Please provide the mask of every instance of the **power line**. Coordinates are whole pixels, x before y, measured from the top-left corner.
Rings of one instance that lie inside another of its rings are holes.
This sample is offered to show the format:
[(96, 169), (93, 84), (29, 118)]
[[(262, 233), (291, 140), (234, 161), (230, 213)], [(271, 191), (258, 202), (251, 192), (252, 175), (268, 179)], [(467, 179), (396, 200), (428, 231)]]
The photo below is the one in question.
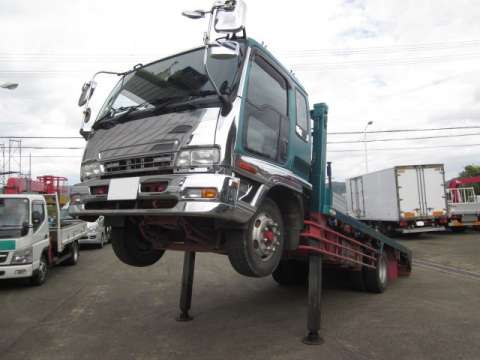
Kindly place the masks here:
[(54, 150), (82, 150), (85, 148), (83, 147), (54, 147), (34, 146), (23, 146), (23, 145), (20, 147), (8, 147), (11, 149), (23, 149), (42, 150), (47, 150), (45, 149)]
[(480, 133), (470, 133), (472, 134), (467, 134), (447, 135), (431, 136), (427, 137), (423, 137), (401, 138), (379, 139), (367, 140), (345, 141), (331, 142), (326, 143), (328, 144), (343, 144), (364, 143), (379, 142), (398, 141), (421, 140), (431, 139), (446, 138), (462, 137), (480, 135)]
[[(461, 126), (457, 127), (451, 127), (429, 128), (407, 129), (391, 129), (383, 130), (367, 131), (366, 134), (394, 133), (409, 132), (421, 132), (434, 131), (455, 130), (476, 129), (480, 129), (480, 126)], [(85, 140), (80, 136), (19, 136), (13, 135), (11, 136), (0, 136), (0, 139), (40, 139), (38, 140), (47, 139), (53, 140), (74, 139)], [(334, 132), (329, 132), (328, 135), (362, 135), (366, 132), (360, 131), (338, 131)]]
[(83, 137), (77, 136), (0, 136), (0, 139), (83, 139)]
[[(448, 145), (428, 146), (424, 146), (397, 148), (373, 148), (367, 150), (369, 151), (398, 151), (411, 150), (426, 149), (449, 148), (473, 147), (480, 146), (480, 144), (461, 144), (457, 145)], [(364, 150), (362, 149), (344, 149), (340, 150), (334, 149), (336, 150), (328, 150), (327, 152), (339, 153), (360, 152), (364, 152)]]
[[(444, 42), (419, 43), (409, 44), (398, 44), (382, 46), (343, 48), (329, 48), (317, 49), (291, 50), (283, 51), (279, 49), (278, 54), (285, 55), (326, 54), (349, 54), (366, 53), (414, 51), (424, 50), (439, 51), (469, 47), (473, 47), (480, 46), (480, 40), (465, 40), (467, 41)], [(116, 53), (65, 53), (39, 52), (33, 53), (17, 52), (4, 52), (0, 54), (0, 58), (69, 58), (80, 59), (103, 58), (109, 59), (120, 58), (157, 57), (167, 56), (169, 54), (151, 53), (124, 54)]]
[[(408, 129), (397, 129), (385, 130), (367, 131), (366, 134), (387, 133), (411, 132), (434, 131), (452, 130), (471, 129), (480, 129), (480, 126), (461, 126), (459, 127), (452, 127), (430, 128)], [(366, 132), (360, 131), (348, 131), (344, 132), (338, 131), (340, 132), (329, 132), (328, 135), (362, 135)]]
[(58, 158), (82, 158), (82, 156), (81, 155), (75, 156), (56, 155), (33, 155), (31, 156), (22, 156), (22, 158)]

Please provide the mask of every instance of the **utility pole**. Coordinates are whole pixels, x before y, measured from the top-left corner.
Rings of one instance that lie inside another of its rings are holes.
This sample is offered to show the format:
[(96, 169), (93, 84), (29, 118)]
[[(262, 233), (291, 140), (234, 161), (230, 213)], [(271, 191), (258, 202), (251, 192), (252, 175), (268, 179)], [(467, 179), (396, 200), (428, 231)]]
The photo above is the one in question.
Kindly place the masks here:
[(364, 147), (365, 165), (365, 173), (368, 173), (368, 161), (367, 142), (367, 128), (374, 123), (372, 122), (374, 121), (369, 121), (366, 125), (364, 129)]

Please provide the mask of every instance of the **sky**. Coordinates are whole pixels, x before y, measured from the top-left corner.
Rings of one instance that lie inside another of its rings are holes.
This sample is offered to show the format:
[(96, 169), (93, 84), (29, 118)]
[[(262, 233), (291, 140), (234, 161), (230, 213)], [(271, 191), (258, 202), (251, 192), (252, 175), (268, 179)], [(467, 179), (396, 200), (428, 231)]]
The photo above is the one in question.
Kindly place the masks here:
[[(430, 163), (445, 163), (447, 179), (453, 177), (466, 165), (480, 162), (480, 4), (474, 0), (403, 0), (339, 0), (311, 1), (247, 0), (247, 34), (266, 45), (286, 67), (292, 69), (309, 93), (310, 103), (324, 102), (329, 105), (329, 132), (363, 131), (370, 120), (369, 131), (470, 126), (479, 128), (408, 133), (367, 134), (367, 141), (410, 137), (444, 136), (443, 138), (402, 141), (377, 141), (368, 143), (368, 170), (375, 171), (398, 165)], [(124, 71), (139, 63), (144, 63), (200, 45), (206, 25), (204, 21), (192, 21), (181, 16), (181, 11), (209, 7), (214, 1), (194, 0), (160, 1), (137, 0), (133, 2), (106, 0), (99, 1), (81, 0), (0, 0), (0, 81), (18, 82), (20, 86), (14, 91), (0, 90), (0, 136), (78, 136), (82, 115), (77, 103), (82, 84), (98, 70)], [(22, 140), (22, 170), (28, 173), (30, 153), (32, 175), (55, 174), (69, 177), (71, 185), (78, 181), (84, 139), (64, 140)], [(329, 135), (328, 160), (333, 162), (334, 180), (340, 181), (366, 172), (364, 144), (343, 142), (364, 140), (364, 135), (333, 135)], [(102, 76), (92, 104), (95, 113), (115, 82), (114, 78)], [(28, 149), (35, 146), (52, 147), (44, 150)], [(11, 163), (12, 170), (19, 167), (18, 160)], [(6, 146), (8, 140), (0, 139)]]

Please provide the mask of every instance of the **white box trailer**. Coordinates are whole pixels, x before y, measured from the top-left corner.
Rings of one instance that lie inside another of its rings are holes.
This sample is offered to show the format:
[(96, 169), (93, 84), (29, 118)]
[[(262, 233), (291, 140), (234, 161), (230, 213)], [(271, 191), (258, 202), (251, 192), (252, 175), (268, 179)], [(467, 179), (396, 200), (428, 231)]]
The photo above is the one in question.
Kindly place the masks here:
[(384, 233), (391, 234), (396, 232), (405, 233), (412, 233), (434, 231), (443, 231), (448, 221), (448, 210), (445, 182), (444, 168), (443, 164), (433, 164), (429, 165), (416, 165), (398, 166), (352, 178), (346, 180), (346, 193), (348, 214), (373, 226)]

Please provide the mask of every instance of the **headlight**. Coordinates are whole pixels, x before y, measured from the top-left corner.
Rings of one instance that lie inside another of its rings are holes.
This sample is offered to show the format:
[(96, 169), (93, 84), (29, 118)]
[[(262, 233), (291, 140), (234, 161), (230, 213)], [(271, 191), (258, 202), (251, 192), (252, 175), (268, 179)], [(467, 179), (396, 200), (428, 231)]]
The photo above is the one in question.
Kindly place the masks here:
[(176, 165), (178, 167), (203, 166), (207, 167), (212, 165), (218, 163), (220, 158), (220, 154), (219, 149), (215, 148), (211, 148), (207, 149), (194, 149), (181, 151), (177, 156)]
[(11, 263), (12, 265), (16, 265), (31, 264), (33, 261), (33, 253), (32, 248), (26, 248), (28, 249), (19, 250), (14, 252)]
[(99, 162), (95, 161), (91, 162), (89, 162), (82, 164), (81, 169), (81, 174), (80, 176), (82, 181), (98, 177), (103, 173), (103, 167)]
[(98, 227), (98, 223), (96, 222), (87, 222), (87, 229), (91, 231), (93, 231), (97, 229)]

